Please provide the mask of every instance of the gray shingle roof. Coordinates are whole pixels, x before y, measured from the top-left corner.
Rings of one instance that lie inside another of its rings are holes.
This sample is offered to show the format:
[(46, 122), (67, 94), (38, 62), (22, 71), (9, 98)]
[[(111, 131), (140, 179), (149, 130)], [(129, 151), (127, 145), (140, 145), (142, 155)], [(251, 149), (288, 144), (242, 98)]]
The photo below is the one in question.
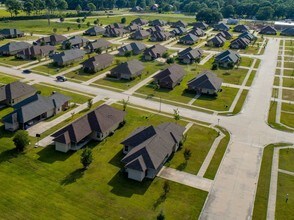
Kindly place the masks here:
[(167, 51), (167, 48), (159, 44), (157, 44), (149, 48), (145, 49), (144, 54), (145, 55), (150, 55), (152, 57), (157, 57), (157, 54), (161, 55), (160, 56)]
[(23, 50), (30, 47), (32, 45), (26, 42), (13, 42), (15, 41), (8, 43), (0, 47), (0, 52), (11, 52)]
[(153, 78), (162, 82), (164, 81), (164, 82), (168, 83), (173, 82), (177, 82), (183, 78), (185, 74), (185, 72), (183, 68), (179, 65), (177, 64), (173, 64), (166, 69), (160, 72), (153, 77)]
[(23, 32), (17, 29), (13, 28), (5, 28), (7, 29), (2, 29), (0, 30), (0, 34), (6, 37), (16, 35), (20, 35), (24, 34)]
[(199, 48), (196, 48), (194, 49), (190, 47), (189, 47), (185, 49), (184, 50), (179, 52), (178, 55), (180, 59), (194, 59), (199, 58), (203, 55), (203, 51)]
[(198, 37), (195, 35), (190, 33), (184, 36), (179, 39), (181, 41), (179, 42), (184, 41), (190, 41), (194, 42), (198, 41)]
[(143, 66), (142, 62), (141, 62), (137, 60), (132, 60), (120, 64), (112, 69), (111, 72), (114, 73), (119, 72), (117, 73), (129, 75), (133, 75), (138, 72), (144, 70), (144, 66)]
[(174, 145), (180, 142), (185, 128), (177, 124), (173, 123), (163, 123), (156, 127), (152, 126), (139, 128), (132, 133), (129, 137), (122, 142), (122, 145), (134, 147), (121, 161), (127, 165), (125, 166), (131, 166), (132, 169), (141, 171), (145, 169), (156, 169), (163, 163), (167, 156), (169, 156), (172, 154)]
[(113, 126), (119, 123), (123, 122), (126, 112), (116, 109), (108, 105), (104, 104), (97, 108), (93, 111), (82, 117), (78, 119), (71, 124), (63, 128), (52, 135), (55, 138), (54, 141), (67, 144), (72, 143), (72, 142), (77, 143), (89, 135), (94, 131), (101, 133), (104, 133), (111, 130)]
[(230, 61), (234, 63), (237, 63), (240, 58), (240, 55), (236, 52), (232, 50), (227, 50), (225, 51), (224, 51), (215, 56), (215, 61), (218, 62), (225, 62)]
[(260, 30), (260, 34), (269, 34), (267, 33), (272, 34), (276, 34), (277, 32), (277, 31), (274, 27), (270, 26), (267, 26), (265, 27)]
[(141, 51), (145, 49), (146, 48), (145, 44), (138, 42), (133, 42), (131, 43), (126, 45), (121, 47), (121, 48), (118, 49), (119, 52), (134, 51)]
[(85, 31), (85, 34), (87, 35), (96, 34), (94, 35), (103, 34), (105, 32), (105, 28), (99, 26), (95, 26), (93, 27), (92, 27)]
[(221, 22), (222, 23), (219, 23), (214, 26), (214, 30), (223, 31), (223, 30), (228, 31), (230, 28), (225, 24)]
[(18, 54), (28, 56), (33, 56), (44, 55), (48, 55), (49, 53), (54, 51), (56, 47), (48, 45), (41, 46), (35, 45), (18, 52)]
[(205, 33), (202, 29), (198, 28), (193, 28), (195, 29), (192, 29), (189, 33), (193, 34), (197, 36), (204, 36), (205, 34)]
[(203, 88), (208, 89), (219, 90), (221, 86), (222, 82), (222, 79), (218, 78), (215, 73), (214, 73), (210, 71), (204, 71), (201, 73), (195, 78), (188, 82), (188, 87), (193, 88)]
[(58, 54), (54, 54), (52, 57), (52, 58), (54, 61), (55, 62), (60, 62), (60, 61), (64, 63), (68, 61), (74, 60), (78, 58), (83, 57), (85, 55), (85, 51), (78, 49), (70, 49), (72, 50), (67, 50), (62, 52)]
[(68, 43), (72, 44), (70, 45), (73, 46), (80, 44), (87, 44), (85, 43), (89, 42), (89, 40), (85, 38), (78, 36), (74, 36), (64, 41), (62, 44), (65, 45)]
[(65, 36), (61, 35), (53, 34), (55, 35), (51, 35), (47, 37), (43, 37), (37, 40), (36, 42), (40, 44), (42, 42), (54, 44), (63, 42), (64, 41), (68, 39)]
[(36, 91), (36, 89), (28, 84), (17, 81), (0, 87), (0, 101), (16, 99), (22, 97), (22, 96), (26, 96), (29, 94), (35, 93)]
[(102, 66), (109, 65), (113, 62), (114, 56), (109, 54), (103, 53), (105, 54), (99, 54), (95, 56), (90, 58), (83, 62), (83, 67), (87, 67), (92, 68), (99, 66)]
[(287, 28), (281, 31), (281, 35), (290, 36), (294, 36), (294, 27), (289, 27), (291, 28)]
[(234, 31), (239, 32), (244, 32), (249, 31), (249, 28), (245, 25), (239, 24), (241, 25), (237, 25), (234, 27)]
[(88, 42), (86, 46), (83, 48), (88, 49), (94, 50), (100, 48), (106, 48), (110, 46), (111, 44), (110, 42), (102, 38), (99, 39), (91, 42)]
[(131, 34), (131, 38), (132, 37), (134, 38), (138, 36), (139, 37), (143, 37), (141, 38), (147, 37), (151, 34), (147, 31), (145, 30), (139, 30), (135, 31), (135, 32)]

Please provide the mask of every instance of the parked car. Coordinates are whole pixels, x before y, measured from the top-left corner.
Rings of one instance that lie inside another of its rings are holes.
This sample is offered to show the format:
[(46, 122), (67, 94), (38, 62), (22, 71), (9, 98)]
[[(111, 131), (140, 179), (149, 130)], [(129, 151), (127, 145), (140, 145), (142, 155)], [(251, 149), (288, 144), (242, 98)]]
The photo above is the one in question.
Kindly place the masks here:
[(62, 76), (58, 76), (57, 75), (56, 80), (60, 82), (64, 82), (67, 81), (66, 77)]
[(31, 73), (32, 71), (28, 69), (24, 70), (23, 69), (22, 73), (27, 74)]

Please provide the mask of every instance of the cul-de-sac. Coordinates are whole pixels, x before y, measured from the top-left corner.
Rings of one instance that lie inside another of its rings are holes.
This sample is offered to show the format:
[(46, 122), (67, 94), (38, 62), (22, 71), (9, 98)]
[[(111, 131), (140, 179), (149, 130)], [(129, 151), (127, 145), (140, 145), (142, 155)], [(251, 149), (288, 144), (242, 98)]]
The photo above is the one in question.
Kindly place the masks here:
[(199, 0), (0, 0), (0, 219), (67, 219), (183, 220), (194, 219), (233, 220), (294, 219), (294, 0), (273, 1)]

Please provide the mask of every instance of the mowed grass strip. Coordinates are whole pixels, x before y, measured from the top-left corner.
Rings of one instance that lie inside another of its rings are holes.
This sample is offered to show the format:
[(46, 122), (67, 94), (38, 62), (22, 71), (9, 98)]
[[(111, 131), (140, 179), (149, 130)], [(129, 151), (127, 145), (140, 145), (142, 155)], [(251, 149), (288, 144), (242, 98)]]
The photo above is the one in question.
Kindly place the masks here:
[(16, 77), (7, 75), (3, 73), (0, 72), (0, 84), (7, 84), (17, 81), (19, 81), (21, 78)]
[(294, 101), (294, 90), (283, 89), (282, 94), (282, 98), (283, 100)]
[(256, 194), (255, 198), (253, 214), (252, 218), (253, 220), (258, 219), (266, 219), (267, 213), (267, 208), (269, 195), (270, 183), (271, 173), (272, 163), (274, 148), (277, 147), (285, 146), (287, 144), (272, 144), (265, 147), (263, 153), (261, 165), (258, 182)]
[(32, 62), (32, 60), (28, 60), (18, 59), (13, 56), (0, 56), (0, 65), (9, 66), (17, 66), (22, 65), (27, 63)]
[(280, 119), (281, 123), (285, 125), (293, 128), (294, 130), (294, 112), (290, 113), (281, 111), (283, 112), (281, 112), (281, 117)]
[[(196, 175), (205, 159), (212, 145), (218, 134), (216, 130), (206, 127), (198, 125), (193, 125), (188, 131), (186, 135), (186, 140), (183, 147), (179, 151), (175, 153), (173, 157), (169, 163), (169, 167)], [(186, 148), (187, 149), (191, 150), (191, 158), (186, 162), (183, 154)]]
[(294, 158), (294, 149), (288, 148), (290, 149), (280, 149), (279, 160), (279, 169), (288, 170), (286, 171), (294, 172), (294, 162), (293, 164)]
[(212, 181), (215, 177), (224, 155), (228, 146), (230, 140), (230, 136), (229, 132), (225, 129), (221, 127), (216, 127), (221, 130), (222, 133), (224, 133), (225, 137), (223, 137), (218, 146), (207, 169), (204, 175), (204, 178), (212, 179)]
[(39, 91), (41, 92), (41, 95), (46, 96), (50, 96), (53, 92), (57, 92), (63, 94), (63, 95), (71, 97), (71, 102), (74, 102), (80, 104), (87, 102), (87, 100), (91, 98), (91, 97), (83, 95), (73, 92), (61, 89), (62, 88), (54, 87), (52, 85), (52, 87), (41, 84), (34, 84), (33, 87), (34, 87)]
[[(0, 141), (3, 146), (0, 150), (1, 173), (0, 171), (1, 186), (0, 197), (6, 199), (0, 200), (0, 217), (5, 219), (10, 218), (26, 218), (30, 219), (49, 218), (59, 218), (116, 219), (154, 219), (162, 209), (167, 219), (193, 219), (198, 218), (208, 193), (203, 191), (169, 181), (170, 189), (166, 199), (162, 200), (163, 187), (164, 179), (156, 178), (152, 181), (146, 180), (141, 183), (130, 180), (121, 172), (122, 165), (120, 161), (123, 157), (121, 141), (125, 138), (137, 127), (151, 124), (155, 125), (167, 121), (173, 121), (173, 119), (137, 110), (127, 107), (126, 126), (116, 131), (114, 135), (101, 142), (92, 142), (88, 144), (93, 151), (93, 162), (88, 170), (83, 171), (80, 162), (81, 151), (65, 153), (55, 152), (54, 147), (38, 148), (30, 147), (24, 154), (16, 155), (12, 149), (14, 148), (11, 135), (2, 133)], [(114, 107), (123, 108), (115, 105)], [(10, 183), (13, 178), (13, 184)]]

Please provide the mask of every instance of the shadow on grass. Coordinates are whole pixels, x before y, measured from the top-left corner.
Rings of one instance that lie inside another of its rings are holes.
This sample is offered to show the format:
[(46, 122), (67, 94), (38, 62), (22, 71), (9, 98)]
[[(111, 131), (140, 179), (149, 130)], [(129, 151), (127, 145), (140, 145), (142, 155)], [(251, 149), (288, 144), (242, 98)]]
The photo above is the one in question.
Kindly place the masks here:
[(187, 162), (186, 161), (182, 163), (175, 168), (178, 170), (183, 171), (187, 166)]
[(142, 182), (138, 182), (127, 178), (127, 174), (120, 171), (108, 182), (108, 185), (112, 186), (112, 188), (111, 193), (112, 193), (118, 196), (131, 198), (134, 194), (140, 195), (144, 195), (148, 189), (152, 182), (152, 180), (146, 179), (145, 178)]
[(70, 151), (66, 153), (60, 152), (55, 150), (55, 146), (51, 145), (46, 147), (45, 148), (37, 153), (39, 156), (38, 160), (47, 163), (53, 163), (57, 161), (64, 161), (70, 157), (74, 152), (72, 151)]
[(0, 163), (6, 162), (10, 160), (18, 157), (20, 155), (25, 153), (21, 152), (18, 152), (14, 147), (13, 149), (7, 150), (0, 153)]
[(62, 180), (60, 182), (61, 185), (66, 185), (71, 184), (75, 182), (79, 179), (83, 177), (85, 169), (84, 168), (80, 168), (72, 172), (68, 175)]
[(153, 205), (153, 209), (155, 210), (158, 206), (166, 200), (166, 195), (162, 194), (161, 194), (159, 198), (157, 199)]
[(121, 149), (108, 163), (114, 166), (121, 168), (122, 166), (121, 159), (125, 156), (122, 151)]

